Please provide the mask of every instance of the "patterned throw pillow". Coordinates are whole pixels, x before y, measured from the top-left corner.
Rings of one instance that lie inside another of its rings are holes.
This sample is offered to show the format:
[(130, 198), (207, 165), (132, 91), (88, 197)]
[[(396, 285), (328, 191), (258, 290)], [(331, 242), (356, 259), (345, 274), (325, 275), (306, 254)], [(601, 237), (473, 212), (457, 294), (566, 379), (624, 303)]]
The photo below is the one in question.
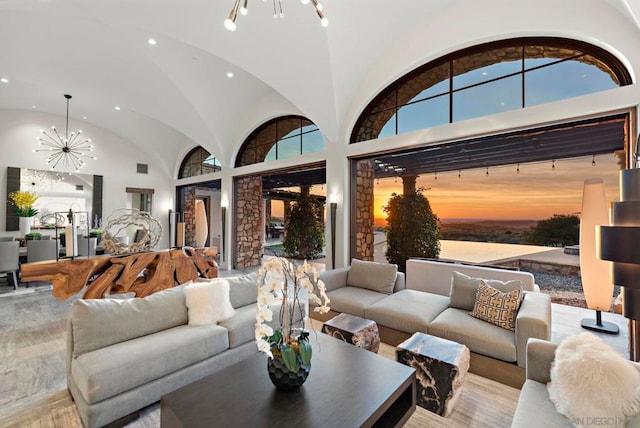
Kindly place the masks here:
[(469, 314), (474, 317), (488, 322), (509, 330), (515, 331), (515, 322), (521, 299), (522, 289), (517, 289), (504, 293), (492, 287), (485, 282), (481, 280), (476, 295), (476, 299), (473, 311)]

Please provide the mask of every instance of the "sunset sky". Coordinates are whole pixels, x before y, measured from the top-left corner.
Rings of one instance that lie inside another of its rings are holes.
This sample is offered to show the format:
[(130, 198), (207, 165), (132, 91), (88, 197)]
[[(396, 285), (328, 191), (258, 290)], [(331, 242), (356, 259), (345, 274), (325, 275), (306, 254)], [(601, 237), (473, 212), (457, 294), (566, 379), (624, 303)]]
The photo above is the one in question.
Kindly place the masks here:
[[(581, 209), (583, 183), (586, 178), (600, 177), (605, 181), (607, 201), (619, 200), (618, 166), (613, 154), (595, 156), (596, 165), (592, 167), (592, 157), (573, 159), (557, 160), (553, 170), (551, 161), (538, 163), (520, 164), (520, 173), (516, 173), (516, 165), (489, 168), (489, 176), (484, 169), (462, 170), (460, 178), (457, 171), (438, 174), (437, 181), (433, 174), (420, 176), (417, 181), (419, 187), (428, 189), (424, 194), (428, 197), (434, 212), (441, 220), (458, 219), (510, 219), (537, 220), (550, 217), (555, 214), (566, 214), (579, 213)], [(385, 213), (381, 209), (387, 202), (393, 192), (402, 193), (402, 179), (379, 179), (374, 188), (374, 211), (377, 225), (384, 224)], [(282, 201), (272, 201), (272, 216), (283, 217)], [(324, 193), (324, 188), (315, 186), (311, 193)]]
[[(546, 162), (520, 165), (520, 172), (516, 173), (516, 165), (489, 168), (489, 175), (486, 175), (486, 169), (462, 170), (460, 178), (457, 171), (438, 174), (437, 181), (433, 174), (419, 177), (417, 181), (419, 187), (431, 188), (424, 193), (429, 199), (432, 209), (441, 220), (454, 219), (532, 219), (536, 220), (550, 217), (555, 214), (568, 214), (581, 212), (583, 181), (588, 178), (599, 177), (605, 181), (607, 201), (619, 200), (618, 169), (615, 157), (610, 154), (595, 157), (596, 165), (592, 167), (592, 157), (555, 161), (555, 169), (552, 169), (552, 161)], [(385, 215), (382, 209), (393, 192), (402, 193), (402, 179), (383, 179), (375, 187), (374, 211), (376, 219), (384, 219)]]

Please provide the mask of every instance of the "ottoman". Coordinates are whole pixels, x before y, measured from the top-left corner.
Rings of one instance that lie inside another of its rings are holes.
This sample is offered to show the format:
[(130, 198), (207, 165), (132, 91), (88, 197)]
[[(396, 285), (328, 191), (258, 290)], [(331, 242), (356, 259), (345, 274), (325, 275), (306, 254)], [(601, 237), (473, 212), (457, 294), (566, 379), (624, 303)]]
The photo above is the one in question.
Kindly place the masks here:
[(416, 369), (416, 387), (417, 405), (442, 416), (448, 416), (459, 396), (470, 362), (470, 353), (468, 348), (464, 345), (448, 340), (418, 332), (398, 346), (396, 350), (397, 361)]
[(322, 328), (322, 332), (364, 349), (377, 353), (379, 348), (380, 342), (379, 334), (376, 322), (345, 313), (342, 313), (331, 319), (325, 322)]

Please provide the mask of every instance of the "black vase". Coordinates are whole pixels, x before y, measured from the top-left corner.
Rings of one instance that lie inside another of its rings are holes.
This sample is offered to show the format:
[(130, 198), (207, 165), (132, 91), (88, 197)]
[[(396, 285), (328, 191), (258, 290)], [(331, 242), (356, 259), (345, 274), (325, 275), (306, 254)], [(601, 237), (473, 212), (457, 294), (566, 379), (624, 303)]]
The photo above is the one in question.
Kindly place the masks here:
[(284, 391), (291, 391), (299, 388), (306, 380), (310, 372), (311, 364), (301, 364), (297, 372), (290, 372), (280, 357), (275, 357), (273, 358), (268, 358), (268, 371), (270, 379), (277, 389)]

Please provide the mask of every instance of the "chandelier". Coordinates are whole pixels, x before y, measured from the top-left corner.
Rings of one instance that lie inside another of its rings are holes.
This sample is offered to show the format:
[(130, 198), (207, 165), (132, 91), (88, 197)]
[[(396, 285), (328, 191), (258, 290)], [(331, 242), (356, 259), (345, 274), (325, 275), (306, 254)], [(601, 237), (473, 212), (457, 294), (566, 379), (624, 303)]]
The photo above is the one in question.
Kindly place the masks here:
[[(248, 12), (247, 6), (248, 0), (242, 0), (242, 7), (241, 4), (241, 0), (235, 0), (234, 6), (232, 8), (228, 18), (224, 22), (225, 28), (230, 31), (235, 31), (238, 12), (242, 15), (246, 15)], [(329, 21), (323, 12), (323, 5), (317, 0), (301, 0), (301, 4), (305, 5), (311, 2), (319, 18), (322, 27), (328, 27)], [(282, 0), (272, 0), (273, 8), (273, 15), (275, 19), (280, 18), (284, 18), (284, 15), (282, 5)], [(267, 0), (263, 0), (266, 4)]]
[(40, 149), (35, 149), (34, 152), (49, 152), (46, 163), (54, 170), (60, 163), (68, 165), (74, 168), (77, 173), (85, 164), (83, 158), (90, 158), (96, 160), (96, 157), (88, 154), (94, 150), (90, 140), (80, 136), (83, 130), (75, 132), (68, 133), (69, 111), (69, 101), (73, 96), (66, 94), (64, 96), (67, 101), (66, 119), (65, 132), (63, 136), (59, 134), (55, 126), (51, 126), (52, 132), (40, 131), (44, 137), (36, 137), (40, 145), (45, 147)]

